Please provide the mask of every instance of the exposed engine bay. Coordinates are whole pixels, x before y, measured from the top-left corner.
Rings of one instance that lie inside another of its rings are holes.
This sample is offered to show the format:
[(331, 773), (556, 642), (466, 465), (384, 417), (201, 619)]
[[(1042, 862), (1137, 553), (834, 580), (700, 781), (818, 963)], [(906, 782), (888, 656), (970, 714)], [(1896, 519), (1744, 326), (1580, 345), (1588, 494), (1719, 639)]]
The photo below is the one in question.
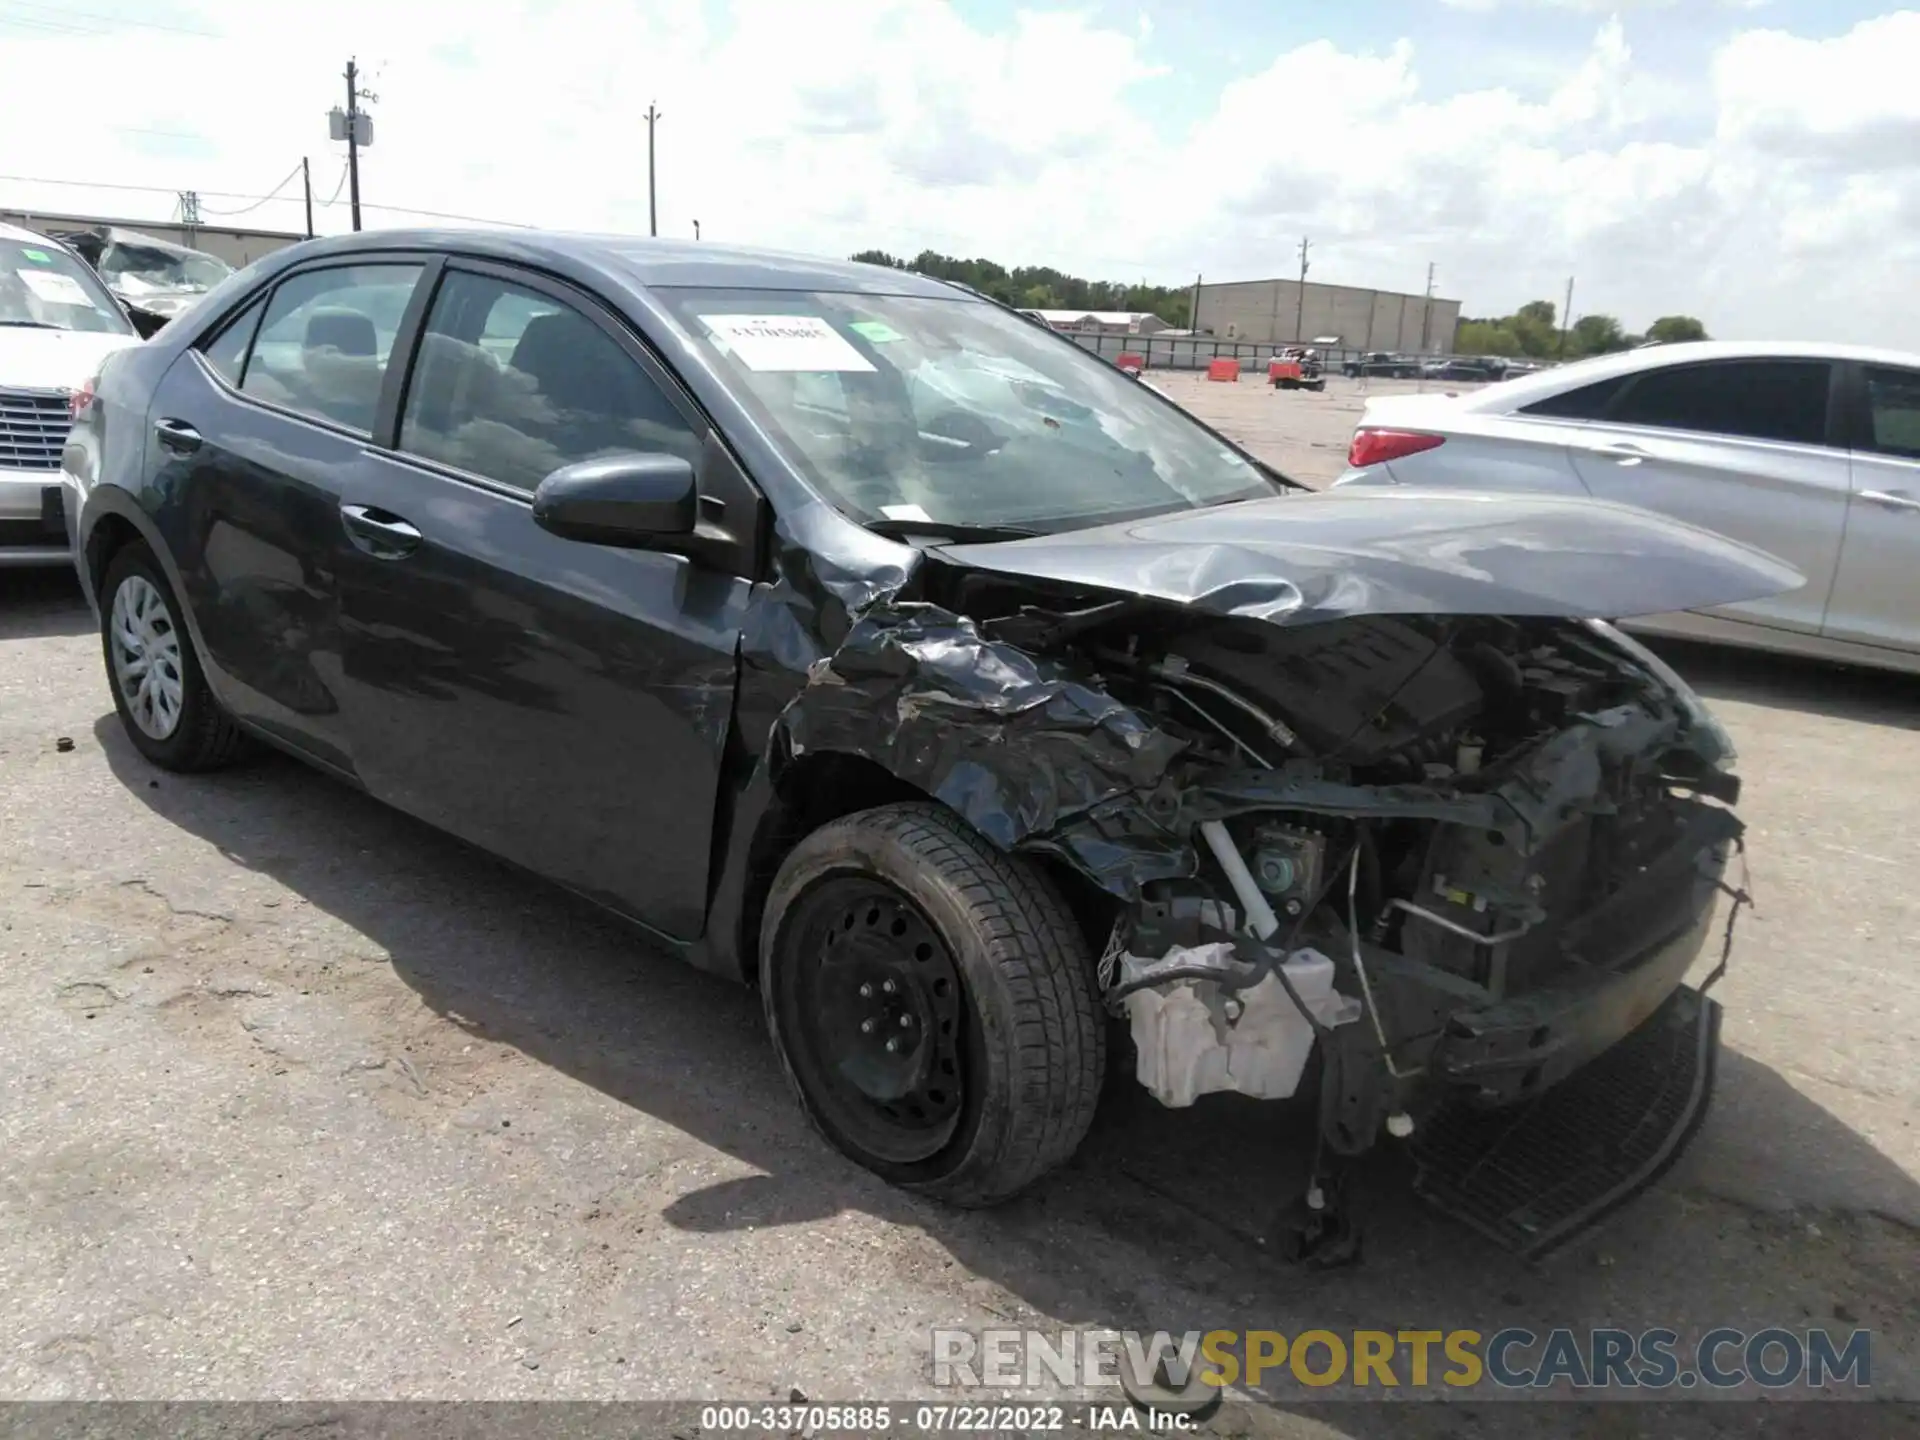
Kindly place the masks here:
[(1740, 833), (1724, 737), (1609, 627), (1575, 621), (1367, 616), (1299, 628), (1177, 614), (1159, 625), (1127, 602), (1109, 602), (1128, 622), (1123, 636), (1103, 634), (1092, 606), (1071, 618), (1025, 610), (1005, 623), (1015, 630), (1052, 625), (1113, 692), (1184, 740), (1189, 764), (1224, 775), (1249, 772), (1248, 799), (1263, 785), (1310, 800), (1197, 821), (1194, 873), (1145, 884), (1139, 906), (1118, 921), (1100, 975), (1110, 1007), (1129, 1021), (1138, 1080), (1166, 1105), (1181, 1107), (1214, 1090), (1285, 1099), (1308, 1082), (1307, 1062), (1320, 1042), (1322, 1142), (1335, 1156), (1360, 1154), (1383, 1133), (1404, 1137), (1449, 1101), (1507, 1107), (1535, 1098), (1620, 1038), (1672, 993), (1698, 950), (1728, 850)]
[[(1593, 1131), (1593, 1160), (1570, 1182), (1549, 1166), (1554, 1215), (1505, 1195), (1458, 1203), (1454, 1212), (1526, 1250), (1562, 1237), (1651, 1181), (1704, 1111), (1718, 1007), (1682, 982), (1708, 942), (1717, 896), (1735, 893), (1722, 878), (1741, 837), (1731, 743), (1690, 689), (1647, 649), (1603, 622), (1545, 616), (1359, 613), (1294, 624), (1037, 580), (933, 566), (910, 597), (867, 609), (782, 722), (782, 754), (845, 748), (850, 735), (873, 736), (866, 754), (1009, 850), (1053, 862), (1086, 886), (1076, 907), (1090, 936), (1105, 935), (1097, 987), (1133, 1054), (1111, 1057), (1171, 1108), (1221, 1090), (1267, 1099), (1317, 1095), (1319, 1143), (1297, 1233), (1306, 1249), (1339, 1252), (1345, 1166), (1387, 1136), (1409, 1141), (1430, 1197), (1471, 1188), (1495, 1139), (1452, 1142), (1484, 1114), (1525, 1126), (1557, 1097)], [(1620, 1101), (1611, 1131), (1596, 1122), (1591, 1076), (1624, 1067), (1655, 1077), (1659, 1094)], [(1646, 1062), (1655, 1041), (1681, 1059)]]

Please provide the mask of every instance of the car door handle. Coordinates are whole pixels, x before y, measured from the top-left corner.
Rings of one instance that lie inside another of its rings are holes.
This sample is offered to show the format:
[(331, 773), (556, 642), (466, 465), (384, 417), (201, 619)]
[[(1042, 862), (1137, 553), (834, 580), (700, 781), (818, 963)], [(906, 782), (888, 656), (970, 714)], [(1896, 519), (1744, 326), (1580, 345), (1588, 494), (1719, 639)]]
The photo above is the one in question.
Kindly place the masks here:
[(202, 446), (202, 437), (196, 428), (184, 421), (172, 418), (163, 418), (155, 422), (154, 429), (158, 439), (163, 446), (179, 454), (191, 454)]
[(340, 511), (347, 532), (356, 546), (377, 558), (388, 559), (400, 558), (413, 551), (422, 540), (421, 533), (404, 519), (376, 507), (354, 504), (341, 504)]
[(1860, 492), (1861, 498), (1886, 507), (1895, 509), (1920, 511), (1920, 500), (1901, 492), (1893, 492), (1874, 490), (1865, 490)]
[(1622, 466), (1632, 466), (1640, 464), (1649, 457), (1648, 452), (1636, 445), (1626, 442), (1620, 442), (1600, 446), (1598, 452)]

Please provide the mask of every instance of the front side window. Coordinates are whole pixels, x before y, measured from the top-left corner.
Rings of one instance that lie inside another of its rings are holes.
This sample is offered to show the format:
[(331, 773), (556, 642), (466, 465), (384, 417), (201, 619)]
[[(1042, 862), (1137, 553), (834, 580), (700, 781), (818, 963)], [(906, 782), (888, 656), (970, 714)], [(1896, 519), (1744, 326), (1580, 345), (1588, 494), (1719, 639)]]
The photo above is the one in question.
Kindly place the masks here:
[(1686, 430), (1727, 436), (1815, 445), (1825, 444), (1831, 366), (1823, 361), (1757, 360), (1674, 366), (1642, 372), (1607, 417), (1611, 423)]
[(423, 268), (419, 263), (371, 263), (300, 272), (282, 282), (273, 292), (240, 381), (241, 391), (260, 400), (338, 424), (364, 434), (371, 434), (391, 350), (409, 299)]
[(860, 521), (1051, 531), (1274, 494), (1277, 487), (1256, 465), (1166, 402), (1104, 362), (998, 306), (978, 300), (791, 291), (666, 289), (659, 292), (785, 455), (833, 504)]
[(88, 267), (68, 250), (49, 241), (19, 240), (0, 237), (0, 328), (49, 329), (132, 335), (133, 328), (123, 311)]
[(1920, 372), (1882, 367), (1868, 367), (1865, 373), (1871, 423), (1871, 448), (1878, 453), (1920, 460)]
[(651, 377), (607, 333), (577, 309), (536, 290), (499, 279), (455, 270), (448, 273), (433, 300), (404, 402), (399, 443), (402, 450), (530, 492), (557, 468), (616, 453), (669, 453), (697, 462), (700, 438)]

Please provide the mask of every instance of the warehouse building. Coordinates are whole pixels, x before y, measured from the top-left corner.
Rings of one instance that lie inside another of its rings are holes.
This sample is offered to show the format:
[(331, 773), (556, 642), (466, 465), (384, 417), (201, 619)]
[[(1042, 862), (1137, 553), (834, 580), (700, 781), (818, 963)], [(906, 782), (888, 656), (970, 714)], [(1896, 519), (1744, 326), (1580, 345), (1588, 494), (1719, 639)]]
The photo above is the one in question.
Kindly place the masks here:
[(1416, 294), (1279, 279), (1198, 285), (1194, 330), (1217, 338), (1264, 343), (1321, 343), (1339, 349), (1443, 354), (1451, 350), (1462, 302)]
[(76, 231), (105, 226), (124, 229), (213, 255), (239, 269), (275, 251), (300, 242), (305, 236), (287, 232), (204, 224), (186, 225), (176, 221), (135, 220), (0, 208), (0, 221), (43, 233), (51, 231)]

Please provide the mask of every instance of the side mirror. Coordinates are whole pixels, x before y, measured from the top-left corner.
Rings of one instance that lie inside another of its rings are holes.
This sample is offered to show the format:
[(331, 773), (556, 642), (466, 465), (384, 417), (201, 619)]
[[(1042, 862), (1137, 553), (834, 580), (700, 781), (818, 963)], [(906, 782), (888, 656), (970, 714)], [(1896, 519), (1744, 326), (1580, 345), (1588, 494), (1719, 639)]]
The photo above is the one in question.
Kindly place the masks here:
[(681, 457), (659, 453), (622, 453), (575, 463), (552, 472), (536, 487), (532, 509), (535, 524), (561, 538), (629, 548), (652, 548), (663, 541), (695, 534), (701, 509), (693, 465)]

